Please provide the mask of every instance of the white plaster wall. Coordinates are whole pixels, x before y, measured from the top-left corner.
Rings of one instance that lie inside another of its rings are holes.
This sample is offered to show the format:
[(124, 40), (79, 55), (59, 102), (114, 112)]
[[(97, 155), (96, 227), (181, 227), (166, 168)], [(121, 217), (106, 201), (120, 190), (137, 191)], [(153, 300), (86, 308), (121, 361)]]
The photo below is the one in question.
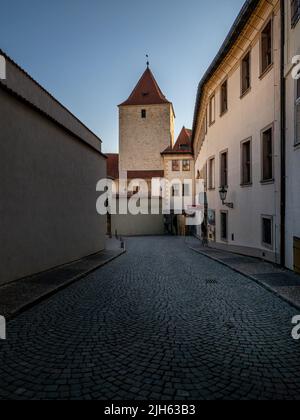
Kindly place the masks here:
[[(215, 156), (216, 170), (216, 189), (208, 192), (209, 208), (216, 211), (216, 221), (217, 245), (228, 248), (232, 246), (234, 250), (278, 261), (280, 238), (280, 92), (279, 88), (280, 66), (280, 15), (278, 11), (274, 17), (274, 67), (260, 80), (259, 52), (261, 48), (258, 37), (252, 48), (252, 75), (252, 87), (250, 92), (241, 99), (240, 66), (236, 67), (230, 74), (228, 80), (229, 110), (224, 116), (220, 117), (220, 88), (216, 92), (216, 123), (210, 127), (199, 155), (196, 160), (195, 171), (201, 170), (210, 157)], [(274, 123), (274, 160), (275, 182), (268, 185), (261, 185), (261, 130), (270, 125)], [(252, 138), (253, 185), (249, 187), (241, 187), (241, 141)], [(223, 207), (219, 197), (220, 177), (220, 153), (228, 148), (229, 158), (228, 164), (229, 170), (229, 188), (227, 201), (234, 203), (234, 210)], [(262, 246), (261, 215), (269, 215), (274, 217), (274, 234), (275, 238), (273, 250), (266, 249)], [(229, 218), (229, 234), (228, 243), (222, 243), (220, 236), (220, 210), (228, 210)]]

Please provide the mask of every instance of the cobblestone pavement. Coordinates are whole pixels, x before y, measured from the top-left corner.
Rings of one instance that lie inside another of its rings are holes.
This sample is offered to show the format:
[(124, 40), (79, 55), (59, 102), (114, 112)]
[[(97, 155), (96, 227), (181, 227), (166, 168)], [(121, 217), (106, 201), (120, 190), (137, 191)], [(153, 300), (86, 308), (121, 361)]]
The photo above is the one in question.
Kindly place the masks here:
[(142, 399), (184, 400), (189, 399), (300, 399), (300, 342), (291, 339), (292, 317), (296, 315), (295, 310), (279, 298), (246, 278), (215, 262), (190, 250), (180, 238), (135, 238), (127, 241), (127, 254), (15, 319), (8, 326), (8, 341), (0, 341), (0, 398), (5, 399)]

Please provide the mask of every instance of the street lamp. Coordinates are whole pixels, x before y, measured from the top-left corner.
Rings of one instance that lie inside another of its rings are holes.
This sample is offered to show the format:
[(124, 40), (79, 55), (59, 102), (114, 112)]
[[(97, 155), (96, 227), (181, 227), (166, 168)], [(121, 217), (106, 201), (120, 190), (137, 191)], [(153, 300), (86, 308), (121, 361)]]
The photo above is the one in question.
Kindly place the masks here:
[(223, 205), (228, 207), (232, 209), (234, 208), (234, 204), (232, 203), (227, 203), (226, 201), (228, 190), (228, 188), (224, 186), (222, 186), (219, 191), (220, 197), (221, 200)]

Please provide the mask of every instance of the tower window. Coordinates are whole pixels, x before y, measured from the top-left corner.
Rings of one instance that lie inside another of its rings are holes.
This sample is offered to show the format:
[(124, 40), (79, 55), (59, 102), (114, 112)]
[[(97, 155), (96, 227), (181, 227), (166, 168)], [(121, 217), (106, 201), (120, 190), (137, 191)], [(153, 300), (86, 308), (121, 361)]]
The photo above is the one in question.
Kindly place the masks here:
[(183, 171), (188, 172), (191, 170), (190, 160), (184, 160), (183, 159), (182, 164)]
[(173, 160), (172, 163), (172, 170), (173, 172), (177, 172), (180, 171), (180, 161), (178, 160)]
[(141, 117), (144, 119), (146, 119), (147, 116), (147, 112), (144, 108), (141, 112)]

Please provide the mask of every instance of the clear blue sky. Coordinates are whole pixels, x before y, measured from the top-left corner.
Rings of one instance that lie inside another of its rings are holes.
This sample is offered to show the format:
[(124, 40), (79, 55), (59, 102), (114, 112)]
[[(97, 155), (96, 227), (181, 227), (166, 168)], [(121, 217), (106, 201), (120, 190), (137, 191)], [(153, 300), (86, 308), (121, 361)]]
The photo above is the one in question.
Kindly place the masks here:
[(191, 129), (197, 85), (218, 50), (245, 0), (147, 0), (0, 0), (0, 46), (6, 52), (31, 75), (77, 116), (102, 139), (104, 152), (113, 152), (118, 150), (118, 118), (117, 105), (128, 97), (145, 68), (145, 54), (150, 53), (151, 67), (158, 82), (164, 93), (174, 104), (176, 115), (176, 135), (183, 125)]

